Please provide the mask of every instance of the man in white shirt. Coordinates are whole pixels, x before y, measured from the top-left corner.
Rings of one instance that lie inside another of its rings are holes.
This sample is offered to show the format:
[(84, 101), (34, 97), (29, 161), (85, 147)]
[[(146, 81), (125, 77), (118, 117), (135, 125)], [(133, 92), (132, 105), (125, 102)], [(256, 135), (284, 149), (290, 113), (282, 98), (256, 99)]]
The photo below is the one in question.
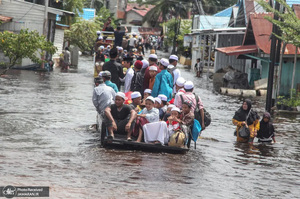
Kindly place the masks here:
[(137, 41), (135, 32), (134, 34), (133, 32), (132, 36), (129, 41), (129, 51), (130, 51), (134, 48), (135, 48)]
[(177, 80), (181, 75), (180, 70), (177, 68), (176, 68), (178, 61), (178, 56), (174, 55), (172, 55), (169, 57), (169, 61), (170, 65), (168, 67), (169, 72), (172, 74), (173, 78), (173, 86), (174, 84), (173, 90), (173, 94), (176, 93), (176, 87), (175, 85)]
[(123, 67), (127, 68), (127, 71), (125, 77), (123, 79), (119, 79), (123, 82), (125, 82), (124, 85), (124, 93), (126, 93), (130, 91), (131, 82), (134, 75), (134, 71), (131, 66), (132, 66), (133, 62), (133, 59), (130, 57), (125, 57), (123, 60)]

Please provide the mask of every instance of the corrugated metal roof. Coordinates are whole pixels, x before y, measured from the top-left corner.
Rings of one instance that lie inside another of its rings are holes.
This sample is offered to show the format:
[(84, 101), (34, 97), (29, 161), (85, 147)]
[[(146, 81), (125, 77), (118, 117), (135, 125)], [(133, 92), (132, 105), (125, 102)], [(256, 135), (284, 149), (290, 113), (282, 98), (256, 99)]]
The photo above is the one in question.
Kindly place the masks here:
[[(263, 14), (252, 13), (250, 16), (251, 23), (254, 36), (257, 47), (267, 54), (270, 54), (271, 44), (270, 36), (272, 32), (272, 27), (273, 27), (272, 23), (265, 19), (264, 17), (267, 16), (273, 16), (273, 14), (271, 13), (261, 13)], [(295, 46), (288, 44), (286, 47), (285, 53), (283, 54), (290, 55), (291, 55), (295, 54)], [(244, 42), (244, 44), (247, 39), (246, 37)], [(299, 49), (298, 52), (300, 53)], [(248, 30), (250, 30), (249, 27)]]
[(293, 6), (294, 11), (296, 15), (300, 20), (300, 5), (293, 5)]
[(215, 49), (227, 55), (238, 55), (242, 54), (257, 53), (258, 51), (258, 49), (256, 45), (247, 45), (243, 46), (233, 46), (221, 48), (217, 48)]
[(12, 17), (8, 17), (6, 16), (0, 15), (0, 21), (5, 22), (13, 21), (12, 20), (13, 18)]

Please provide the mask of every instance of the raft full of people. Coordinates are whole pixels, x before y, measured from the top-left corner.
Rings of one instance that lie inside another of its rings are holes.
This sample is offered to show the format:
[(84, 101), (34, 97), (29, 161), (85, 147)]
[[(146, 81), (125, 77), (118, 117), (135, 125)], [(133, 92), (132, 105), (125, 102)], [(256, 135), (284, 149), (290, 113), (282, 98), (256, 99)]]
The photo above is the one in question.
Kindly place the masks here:
[[(141, 142), (180, 147), (190, 146), (190, 139), (196, 140), (200, 132), (206, 128), (205, 123), (204, 107), (200, 97), (193, 93), (194, 86), (193, 82), (184, 80), (179, 69), (177, 68), (178, 56), (172, 55), (167, 59), (162, 57), (159, 61), (156, 54), (150, 54), (148, 60), (144, 59), (139, 59), (129, 56), (123, 57), (122, 63), (117, 63), (118, 53), (118, 48), (112, 48), (109, 53), (109, 61), (104, 63), (101, 71), (95, 79), (95, 86), (93, 94), (93, 103), (107, 131), (107, 139), (112, 140), (118, 135), (123, 135), (128, 142)], [(124, 83), (124, 92), (120, 92), (121, 84)], [(195, 119), (195, 114), (201, 116)]]

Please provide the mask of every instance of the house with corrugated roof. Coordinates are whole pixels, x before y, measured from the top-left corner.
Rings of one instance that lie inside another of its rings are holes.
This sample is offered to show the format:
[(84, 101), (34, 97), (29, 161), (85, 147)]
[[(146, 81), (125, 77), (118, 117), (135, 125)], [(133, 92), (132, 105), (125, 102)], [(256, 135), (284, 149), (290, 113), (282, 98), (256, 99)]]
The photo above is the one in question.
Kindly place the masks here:
[[(35, 1), (13, 0), (0, 0), (0, 21), (2, 22), (0, 25), (0, 31), (10, 31), (15, 33), (19, 33), (21, 29), (28, 29), (31, 31), (36, 30), (40, 34), (46, 36), (47, 40), (53, 42), (56, 47), (57, 45), (58, 50), (62, 51), (63, 41), (63, 32), (66, 27), (62, 26), (56, 24), (57, 16), (70, 15), (74, 13), (56, 8), (59, 7), (54, 1), (46, 1), (50, 4), (45, 5), (45, 0), (39, 1)], [(21, 66), (33, 64), (29, 59), (22, 59)], [(4, 60), (3, 54), (0, 53), (0, 59)], [(60, 5), (61, 1), (55, 1)], [(51, 58), (51, 54), (47, 58)]]
[[(228, 56), (233, 56), (239, 59), (251, 59), (255, 63), (259, 62), (261, 66), (260, 68), (254, 67), (252, 69), (253, 71), (257, 71), (258, 76), (253, 76), (252, 81), (260, 79), (268, 78), (270, 58), (271, 41), (270, 39), (271, 37), (273, 24), (264, 18), (267, 16), (273, 16), (273, 13), (251, 13), (248, 20), (249, 21), (242, 45), (232, 46), (228, 47), (218, 48), (216, 50)], [(283, 60), (282, 65), (281, 72), (277, 71), (280, 78), (279, 89), (279, 95), (288, 95), (292, 85), (293, 72), (294, 68), (294, 58), (296, 47), (290, 44), (287, 44), (283, 56)], [(293, 88), (300, 88), (300, 76), (296, 74), (294, 81)], [(293, 5), (294, 11), (300, 20), (300, 5)], [(298, 61), (295, 69), (297, 74), (300, 74), (300, 63)], [(297, 54), (300, 54), (300, 49), (297, 49)]]

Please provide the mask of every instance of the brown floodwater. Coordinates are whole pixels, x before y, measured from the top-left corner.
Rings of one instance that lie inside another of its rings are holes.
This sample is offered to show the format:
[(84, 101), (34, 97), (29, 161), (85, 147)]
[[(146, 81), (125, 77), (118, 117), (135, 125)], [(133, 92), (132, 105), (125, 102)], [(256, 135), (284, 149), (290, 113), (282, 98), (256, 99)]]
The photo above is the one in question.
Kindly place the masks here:
[[(197, 79), (194, 73), (181, 69), (183, 77), (193, 81), (197, 86), (196, 90), (213, 119), (212, 124), (202, 133), (202, 137), (198, 140), (196, 149), (192, 148), (189, 153), (182, 155), (133, 151), (108, 150), (100, 147), (100, 135), (87, 127), (96, 122), (96, 113), (92, 103), (93, 81), (92, 57), (81, 57), (78, 69), (73, 69), (66, 73), (55, 70), (50, 73), (44, 73), (31, 71), (11, 70), (5, 78), (0, 78), (0, 186), (12, 185), (17, 186), (50, 186), (50, 198), (183, 198), (300, 198), (300, 152), (300, 115), (276, 115), (274, 119), (277, 143), (269, 145), (263, 145), (256, 143), (252, 146), (236, 143), (233, 135), (234, 127), (231, 121), (234, 112), (240, 107), (242, 99), (228, 96), (224, 96), (214, 92), (212, 83), (205, 77)], [(253, 98), (254, 107), (261, 115), (264, 109), (264, 98)]]

